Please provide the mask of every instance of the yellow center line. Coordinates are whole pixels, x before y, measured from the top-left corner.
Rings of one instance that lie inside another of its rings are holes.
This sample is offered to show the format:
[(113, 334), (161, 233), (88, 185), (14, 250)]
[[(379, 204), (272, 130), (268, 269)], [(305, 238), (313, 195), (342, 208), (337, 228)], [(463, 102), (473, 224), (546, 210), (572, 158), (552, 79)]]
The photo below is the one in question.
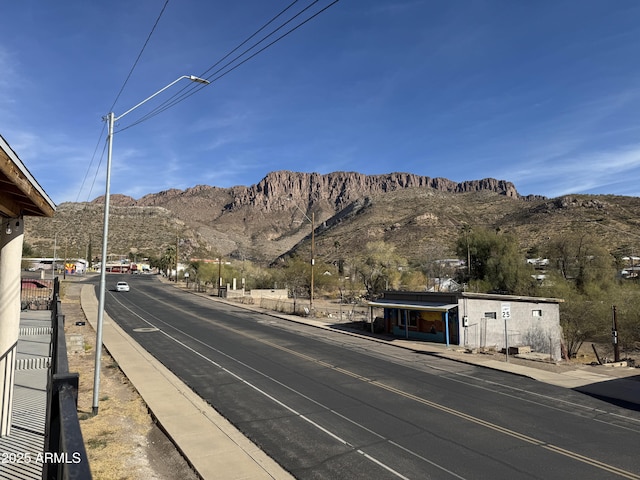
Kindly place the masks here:
[[(640, 480), (640, 475), (622, 469), (548, 443), (460, 411), (409, 393), (378, 381), (369, 378), (322, 360), (277, 344), (267, 340), (258, 338), (254, 335), (220, 323), (215, 323), (215, 326), (249, 338), (276, 349), (358, 380), (432, 408), (517, 439), (600, 469), (631, 480)], [(211, 320), (197, 315), (189, 314), (199, 319), (211, 322)]]
[(538, 446), (553, 452), (631, 480), (640, 480), (640, 475), (625, 470), (545, 442), (535, 438), (446, 406), (409, 393), (381, 382), (377, 381), (311, 356), (254, 336), (250, 334), (232, 329), (231, 327), (223, 326), (225, 328), (297, 357), (327, 368), (363, 382), (377, 387), (438, 410), (484, 427), (512, 437), (530, 444)]

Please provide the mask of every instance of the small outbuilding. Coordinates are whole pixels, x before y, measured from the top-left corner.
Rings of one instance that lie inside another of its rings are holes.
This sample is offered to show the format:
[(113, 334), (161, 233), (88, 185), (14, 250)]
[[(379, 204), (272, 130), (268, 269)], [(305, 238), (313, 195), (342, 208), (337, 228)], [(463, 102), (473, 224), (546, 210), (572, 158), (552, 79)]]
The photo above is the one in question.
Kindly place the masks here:
[(379, 329), (400, 338), (421, 340), (480, 349), (503, 349), (511, 347), (527, 346), (535, 351), (547, 353), (556, 360), (561, 358), (561, 334), (559, 305), (563, 300), (555, 298), (550, 298), (463, 292), (410, 292), (388, 291), (379, 299), (369, 303), (372, 319), (374, 309), (383, 309), (384, 314), (375, 321)]

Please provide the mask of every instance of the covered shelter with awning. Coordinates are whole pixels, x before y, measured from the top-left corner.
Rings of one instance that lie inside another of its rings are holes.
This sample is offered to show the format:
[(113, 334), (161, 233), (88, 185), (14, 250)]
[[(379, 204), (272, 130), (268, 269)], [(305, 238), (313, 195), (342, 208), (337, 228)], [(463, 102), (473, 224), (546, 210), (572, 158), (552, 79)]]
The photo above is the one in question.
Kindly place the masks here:
[(400, 299), (396, 293), (403, 294), (407, 292), (385, 292), (385, 297), (368, 303), (370, 309), (379, 308), (384, 309), (384, 331), (398, 337), (409, 339), (417, 339), (446, 344), (459, 344), (458, 327), (458, 304), (445, 301), (433, 301), (407, 298), (408, 295), (401, 295)]
[[(534, 351), (548, 353), (550, 358), (561, 359), (561, 332), (559, 306), (564, 300), (554, 298), (470, 292), (422, 292), (386, 291), (382, 298), (369, 302), (372, 328), (402, 338), (465, 346), (465, 348), (484, 349), (506, 349), (517, 346), (528, 346)], [(383, 315), (374, 318), (375, 309), (383, 309)]]
[(19, 333), (21, 302), (21, 267), (24, 230), (24, 217), (33, 216), (53, 217), (56, 206), (44, 191), (3, 137), (0, 136), (0, 307), (0, 437), (10, 434), (12, 410), (12, 395), (14, 383), (16, 355)]

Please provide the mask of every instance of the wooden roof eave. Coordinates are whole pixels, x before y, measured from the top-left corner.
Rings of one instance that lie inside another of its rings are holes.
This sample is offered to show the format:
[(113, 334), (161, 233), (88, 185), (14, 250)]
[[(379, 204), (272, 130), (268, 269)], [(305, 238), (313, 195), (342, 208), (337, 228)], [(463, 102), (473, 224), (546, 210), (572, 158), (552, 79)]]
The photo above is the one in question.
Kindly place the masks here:
[(7, 217), (16, 217), (21, 215), (30, 216), (42, 216), (51, 217), (55, 212), (56, 206), (40, 186), (2, 136), (0, 136), (0, 215)]

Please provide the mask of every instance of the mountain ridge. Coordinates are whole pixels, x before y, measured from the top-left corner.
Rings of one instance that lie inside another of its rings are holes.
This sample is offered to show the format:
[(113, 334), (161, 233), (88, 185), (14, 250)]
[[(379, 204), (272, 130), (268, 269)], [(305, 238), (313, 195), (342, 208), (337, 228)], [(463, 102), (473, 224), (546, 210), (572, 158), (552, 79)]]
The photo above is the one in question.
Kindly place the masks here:
[[(308, 193), (308, 204), (323, 197), (334, 199), (337, 209), (364, 194), (375, 194), (407, 188), (431, 188), (435, 190), (457, 193), (488, 190), (508, 197), (526, 200), (543, 199), (547, 197), (536, 195), (521, 196), (512, 182), (487, 177), (482, 179), (457, 182), (445, 178), (424, 176), (404, 172), (370, 175), (346, 171), (337, 171), (326, 174), (297, 172), (285, 170), (269, 172), (259, 183), (248, 186), (239, 185), (225, 188), (201, 184), (182, 190), (174, 188), (155, 193), (147, 194), (137, 200), (132, 197), (119, 194), (111, 194), (111, 203), (120, 206), (153, 206), (176, 197), (196, 195), (213, 192), (221, 193), (227, 192), (233, 195), (234, 201), (227, 206), (231, 208), (239, 208), (245, 205), (257, 206), (264, 205), (268, 211), (272, 200), (281, 197), (285, 193), (299, 201), (304, 198)], [(95, 203), (103, 203), (104, 196), (99, 196), (91, 202)]]
[[(637, 222), (627, 214), (640, 208), (639, 199), (630, 197), (576, 195), (550, 199), (537, 195), (521, 196), (511, 182), (489, 178), (462, 182), (398, 172), (380, 175), (366, 175), (355, 172), (335, 172), (328, 174), (276, 171), (268, 174), (259, 182), (250, 186), (222, 187), (199, 185), (182, 190), (170, 189), (136, 199), (122, 194), (111, 194), (111, 203), (109, 252), (126, 256), (130, 252), (158, 256), (169, 246), (178, 244), (183, 257), (214, 258), (219, 255), (268, 263), (294, 252), (306, 255), (310, 247), (311, 220), (314, 220), (318, 259), (330, 259), (339, 244), (342, 255), (357, 255), (366, 242), (381, 240), (395, 244), (402, 255), (415, 256), (425, 249), (439, 244), (449, 255), (463, 224), (517, 233), (522, 239), (523, 249), (565, 230), (565, 225), (585, 223), (590, 228), (602, 229), (606, 222), (614, 222), (617, 229), (637, 228)], [(26, 228), (26, 241), (44, 256), (52, 255), (55, 235), (62, 246), (61, 235), (77, 251), (72, 255), (84, 257), (87, 244), (99, 245), (102, 233), (103, 196), (90, 203), (61, 203), (53, 219), (29, 219)], [(612, 244), (620, 243), (622, 239), (611, 236)], [(556, 220), (561, 222), (562, 227), (554, 226)]]

